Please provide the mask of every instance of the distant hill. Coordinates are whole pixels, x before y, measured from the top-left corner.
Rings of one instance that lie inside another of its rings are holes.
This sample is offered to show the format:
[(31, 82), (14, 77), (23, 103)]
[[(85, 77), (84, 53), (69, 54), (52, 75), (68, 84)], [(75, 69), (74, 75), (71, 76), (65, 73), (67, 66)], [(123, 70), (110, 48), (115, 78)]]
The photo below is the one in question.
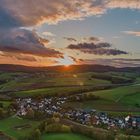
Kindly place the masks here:
[(140, 67), (132, 67), (118, 68), (110, 66), (98, 65), (72, 65), (68, 67), (62, 66), (57, 66), (41, 67), (33, 67), (21, 65), (4, 64), (0, 64), (0, 71), (11, 72), (105, 72), (110, 71), (127, 72), (140, 72)]

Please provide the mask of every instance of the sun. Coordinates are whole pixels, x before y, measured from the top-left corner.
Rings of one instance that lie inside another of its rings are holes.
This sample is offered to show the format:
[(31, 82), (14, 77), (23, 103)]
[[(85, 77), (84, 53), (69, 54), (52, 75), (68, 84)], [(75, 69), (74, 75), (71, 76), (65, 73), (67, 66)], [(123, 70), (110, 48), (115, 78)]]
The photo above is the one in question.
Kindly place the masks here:
[(66, 55), (63, 57), (65, 58), (61, 58), (57, 59), (59, 65), (69, 66), (75, 64), (74, 60), (70, 57)]

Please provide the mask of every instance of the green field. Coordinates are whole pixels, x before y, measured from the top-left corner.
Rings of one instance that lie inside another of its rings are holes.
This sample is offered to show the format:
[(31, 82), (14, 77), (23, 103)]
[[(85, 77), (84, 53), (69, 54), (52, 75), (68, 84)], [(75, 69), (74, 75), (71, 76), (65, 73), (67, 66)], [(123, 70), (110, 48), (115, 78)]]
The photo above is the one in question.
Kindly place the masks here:
[(135, 115), (135, 112), (139, 114), (138, 112), (140, 112), (140, 85), (132, 85), (128, 86), (125, 86), (112, 89), (99, 91), (93, 92), (83, 93), (86, 94), (92, 94), (100, 97), (100, 99), (98, 100), (93, 100), (78, 102), (70, 102), (65, 105), (74, 107), (83, 108), (93, 108), (97, 110), (99, 110), (113, 112), (112, 114), (116, 114), (114, 113), (116, 110), (117, 114), (124, 114), (122, 113), (123, 111), (125, 115), (126, 114), (125, 112), (132, 114), (133, 112)]
[[(113, 89), (100, 91), (94, 92), (92, 92), (92, 94), (100, 96), (101, 98), (110, 100), (114, 102), (119, 103), (119, 102), (125, 105), (130, 105), (134, 106), (136, 103), (140, 103), (140, 100), (134, 100), (137, 98), (139, 99), (140, 93), (140, 85), (131, 85), (133, 86), (128, 86), (120, 87)], [(131, 100), (131, 104), (128, 103), (130, 103), (129, 100)], [(134, 95), (135, 99), (132, 98)], [(124, 99), (127, 98), (127, 100)]]
[(68, 95), (76, 92), (80, 92), (82, 90), (87, 90), (91, 88), (88, 86), (83, 86), (85, 87), (81, 86), (77, 86), (79, 87), (61, 87), (47, 88), (32, 90), (23, 91), (15, 92), (15, 94), (13, 94), (14, 96), (19, 97), (27, 97), (42, 96), (57, 96), (57, 95), (59, 96), (64, 95)]
[(0, 103), (4, 106), (2, 107), (7, 108), (11, 103), (11, 101), (0, 101)]
[(137, 92), (135, 93), (131, 95), (132, 94), (124, 96), (120, 101), (122, 103), (129, 105), (135, 106), (136, 105), (140, 105), (140, 92)]
[[(33, 75), (29, 74), (28, 75), (24, 73), (15, 73), (17, 74), (9, 73), (3, 73), (5, 74), (0, 74), (0, 80), (8, 80), (2, 84), (0, 84), (0, 90), (1, 92), (6, 91), (24, 90), (28, 90), (42, 88), (53, 86), (69, 86), (73, 85), (77, 86), (86, 85), (90, 85), (106, 84), (110, 84), (110, 81), (99, 79), (91, 78), (91, 75), (94, 73), (89, 73), (71, 74), (67, 74), (65, 75), (59, 74), (56, 76), (55, 74), (54, 78), (52, 75), (54, 74), (45, 75), (41, 74), (37, 74)], [(14, 75), (18, 74), (17, 75), (17, 76)]]
[(68, 133), (70, 134), (64, 133), (65, 134), (61, 133), (63, 134), (47, 134), (42, 136), (41, 140), (91, 140), (91, 139), (85, 136), (76, 134)]
[[(68, 102), (64, 103), (64, 107), (70, 106), (76, 108), (88, 108), (95, 109), (98, 111), (102, 111), (106, 112), (110, 115), (115, 116), (125, 116), (129, 114), (140, 114), (140, 76), (135, 73), (114, 72), (98, 73), (92, 72), (72, 74), (55, 74), (55, 77), (53, 74), (41, 73), (33, 74), (25, 73), (21, 73), (0, 73), (0, 88), (1, 96), (8, 97), (34, 97), (39, 96), (43, 97), (54, 96), (64, 96), (80, 94), (92, 94), (100, 98), (96, 100), (87, 100)], [(6, 134), (14, 138), (18, 139), (21, 137), (27, 136), (39, 125), (40, 121), (33, 121), (16, 117), (10, 117), (0, 121), (0, 130)], [(80, 135), (70, 133), (64, 134), (59, 134), (44, 134), (41, 138), (41, 140), (72, 140), (70, 139), (77, 140), (90, 140), (90, 138)], [(110, 89), (106, 90), (104, 88), (109, 85), (111, 86), (111, 81), (107, 80), (99, 79), (102, 77), (106, 77), (110, 74), (113, 78), (117, 77), (127, 79), (135, 79), (134, 83), (130, 83), (129, 86), (122, 86), (115, 88), (110, 86)], [(5, 109), (9, 106), (11, 102), (7, 100), (2, 100), (0, 103), (2, 103)], [(95, 86), (96, 88), (102, 86), (102, 90), (95, 91)], [(22, 126), (26, 126), (27, 124), (28, 128), (16, 129)], [(4, 93), (4, 91), (12, 91), (8, 92)], [(100, 76), (98, 80), (98, 75)], [(96, 78), (93, 76), (97, 76)]]
[[(1, 131), (10, 136), (14, 138), (20, 138), (20, 137), (29, 135), (34, 128), (37, 127), (38, 123), (39, 125), (39, 122), (33, 121), (28, 120), (16, 117), (11, 117), (9, 118), (5, 118), (7, 119), (0, 120), (0, 131)], [(14, 127), (18, 127), (23, 125), (30, 125), (30, 128), (20, 129), (19, 130)]]
[[(91, 107), (104, 110), (119, 109), (119, 108), (124, 109), (128, 107), (134, 107), (139, 106), (140, 102), (139, 97), (140, 99), (140, 78), (138, 73), (120, 72), (111, 72), (99, 73), (95, 72), (77, 73), (74, 74), (70, 73), (59, 74), (51, 73), (34, 73), (36, 74), (22, 73), (19, 72), (15, 73), (0, 73), (0, 79), (3, 80), (7, 80), (7, 82), (0, 85), (0, 90), (1, 92), (6, 91), (13, 91), (12, 96), (20, 97), (24, 97), (47, 96), (57, 96), (70, 95), (74, 95), (78, 93), (88, 92), (92, 94), (96, 95), (102, 98), (98, 101), (85, 101), (81, 103), (75, 103), (76, 106), (85, 107)], [(112, 83), (108, 80), (99, 79), (93, 77), (98, 75), (102, 77), (106, 77), (111, 75), (113, 78), (117, 77), (125, 79), (130, 79), (128, 78), (136, 79), (134, 83), (133, 82), (134, 85), (120, 87), (107, 90), (95, 91), (92, 92), (93, 87), (95, 87), (101, 85), (108, 85)], [(5, 101), (4, 106), (6, 106), (9, 104)]]

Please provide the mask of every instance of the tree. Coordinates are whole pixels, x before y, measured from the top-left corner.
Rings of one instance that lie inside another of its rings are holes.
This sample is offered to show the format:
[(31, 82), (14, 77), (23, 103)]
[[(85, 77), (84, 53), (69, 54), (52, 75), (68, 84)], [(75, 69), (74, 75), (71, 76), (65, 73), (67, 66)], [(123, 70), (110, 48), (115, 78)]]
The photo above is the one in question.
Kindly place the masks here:
[(34, 114), (35, 114), (33, 109), (31, 108), (29, 109), (28, 110), (26, 115), (28, 119), (29, 118), (31, 118), (29, 119), (34, 118)]
[(3, 108), (3, 103), (0, 103), (0, 108)]
[(0, 118), (4, 118), (6, 115), (6, 111), (4, 109), (0, 108)]
[(44, 121), (40, 123), (39, 127), (38, 127), (41, 133), (45, 131), (46, 123), (45, 121)]
[(36, 129), (33, 133), (32, 131), (31, 138), (30, 136), (29, 140), (40, 140), (41, 133), (39, 129)]

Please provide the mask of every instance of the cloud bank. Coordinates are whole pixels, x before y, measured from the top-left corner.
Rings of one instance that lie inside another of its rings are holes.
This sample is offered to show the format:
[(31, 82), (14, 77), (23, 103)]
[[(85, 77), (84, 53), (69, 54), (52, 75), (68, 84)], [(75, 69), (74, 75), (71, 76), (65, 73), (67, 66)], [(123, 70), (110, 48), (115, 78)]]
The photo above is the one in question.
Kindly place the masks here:
[(47, 48), (43, 45), (50, 42), (46, 39), (40, 38), (35, 32), (22, 29), (11, 29), (11, 30), (0, 32), (0, 51), (12, 53), (17, 53), (28, 54), (40, 56), (45, 57), (61, 57), (62, 55), (63, 54), (53, 49)]
[[(30, 26), (38, 25), (44, 23), (48, 23), (50, 24), (65, 20), (71, 20), (80, 19), (88, 16), (97, 15), (101, 15), (105, 13), (108, 9), (121, 8), (140, 9), (140, 0), (69, 0), (71, 1), (65, 0), (29, 0), (21, 0), (23, 1), (15, 0), (0, 0), (0, 12), (1, 26)], [(5, 25), (5, 21), (8, 21), (6, 25)]]
[(106, 42), (102, 42), (104, 43), (95, 43), (97, 44), (93, 43), (84, 43), (74, 44), (70, 44), (67, 48), (72, 50), (76, 50), (80, 51), (84, 53), (99, 55), (112, 55), (116, 56), (114, 55), (128, 54), (127, 52), (115, 49), (113, 49), (111, 48), (111, 44)]
[(140, 59), (128, 59), (120, 58), (117, 58), (113, 59), (92, 59), (94, 60), (88, 59), (81, 59), (79, 60), (79, 64), (95, 64), (106, 65), (110, 65), (116, 67), (131, 67), (129, 66), (134, 67), (140, 67)]
[[(140, 10), (140, 0), (0, 0), (0, 39), (1, 37), (0, 44), (0, 51), (7, 53), (26, 54), (39, 56), (44, 57), (62, 57), (63, 54), (53, 49), (47, 47), (49, 40), (39, 37), (36, 33), (26, 29), (20, 29), (26, 27), (34, 27), (39, 26), (45, 23), (50, 24), (55, 24), (61, 21), (70, 20), (80, 20), (86, 17), (91, 16), (98, 16), (102, 15), (107, 12), (108, 9), (123, 8), (135, 9)], [(78, 50), (85, 53), (103, 55), (112, 55), (127, 54), (127, 52), (111, 48), (111, 44), (107, 43), (100, 43), (98, 38), (92, 37), (90, 38), (84, 38), (86, 43), (72, 44), (68, 46), (69, 49)], [(133, 35), (140, 36), (139, 32), (128, 31), (124, 33)], [(73, 38), (64, 38), (70, 41), (76, 42), (77, 40)], [(55, 36), (47, 31), (44, 35), (49, 36)], [(18, 59), (26, 59), (21, 57)]]

